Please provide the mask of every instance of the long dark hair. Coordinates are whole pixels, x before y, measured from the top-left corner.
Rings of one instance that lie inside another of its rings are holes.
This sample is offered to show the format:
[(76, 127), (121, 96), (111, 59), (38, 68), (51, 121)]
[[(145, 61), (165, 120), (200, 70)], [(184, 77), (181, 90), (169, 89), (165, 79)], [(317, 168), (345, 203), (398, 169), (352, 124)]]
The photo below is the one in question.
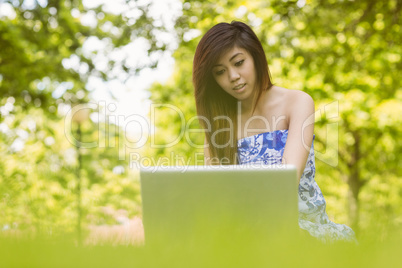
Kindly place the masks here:
[[(218, 84), (215, 80), (212, 73), (212, 68), (223, 54), (235, 47), (237, 47), (247, 50), (253, 58), (256, 72), (256, 82), (259, 89), (254, 106), (255, 106), (263, 91), (268, 90), (272, 85), (266, 57), (262, 46), (259, 40), (251, 28), (244, 23), (237, 21), (233, 21), (230, 23), (220, 23), (214, 26), (203, 36), (198, 45), (195, 54), (193, 64), (193, 83), (195, 90), (195, 97), (197, 113), (200, 118), (200, 123), (205, 131), (207, 143), (209, 144), (209, 151), (212, 158), (219, 159), (219, 163), (213, 161), (214, 164), (237, 164), (237, 106), (237, 99), (225, 92)], [(219, 116), (226, 116), (230, 120), (224, 119), (219, 119)], [(226, 130), (230, 129), (229, 134)]]

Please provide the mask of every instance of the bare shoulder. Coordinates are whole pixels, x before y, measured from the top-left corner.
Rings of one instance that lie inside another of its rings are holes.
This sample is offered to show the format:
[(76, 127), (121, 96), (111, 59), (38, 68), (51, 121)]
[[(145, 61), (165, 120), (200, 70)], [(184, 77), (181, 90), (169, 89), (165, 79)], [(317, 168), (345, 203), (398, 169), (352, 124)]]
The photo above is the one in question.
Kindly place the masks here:
[(314, 102), (313, 98), (307, 93), (303, 91), (298, 90), (294, 90), (283, 88), (281, 88), (282, 93), (283, 92), (286, 102), (287, 107), (291, 108), (292, 110), (295, 109), (297, 110), (302, 109), (310, 110), (310, 111), (315, 109)]
[(309, 105), (314, 105), (314, 101), (311, 96), (307, 93), (303, 91), (297, 90), (289, 90), (288, 88), (287, 93), (287, 99), (289, 102), (289, 104), (293, 104), (296, 105), (300, 104)]
[(307, 93), (303, 91), (298, 90), (294, 90), (281, 87), (277, 86), (273, 86), (270, 90), (272, 93), (276, 95), (276, 97), (281, 97), (285, 98), (289, 101), (309, 101), (313, 102), (313, 100), (311, 96)]

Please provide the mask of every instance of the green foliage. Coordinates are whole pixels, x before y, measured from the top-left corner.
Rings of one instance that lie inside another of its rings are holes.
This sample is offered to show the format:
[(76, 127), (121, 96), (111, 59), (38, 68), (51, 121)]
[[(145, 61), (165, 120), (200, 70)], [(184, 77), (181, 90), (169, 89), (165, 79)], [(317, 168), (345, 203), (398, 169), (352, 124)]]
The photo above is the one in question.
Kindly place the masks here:
[[(119, 146), (99, 146), (88, 149), (76, 147), (68, 137), (70, 130), (73, 137), (78, 139), (76, 125), (71, 130), (64, 127), (64, 120), (53, 121), (47, 119), (42, 109), (30, 108), (29, 113), (19, 112), (13, 117), (8, 116), (1, 126), (8, 129), (1, 137), (5, 142), (2, 146), (9, 142), (14, 144), (1, 151), (1, 158), (5, 160), (0, 165), (0, 194), (2, 198), (0, 204), (0, 227), (8, 229), (28, 230), (43, 233), (62, 233), (75, 231), (77, 219), (77, 172), (78, 166), (77, 155), (80, 154), (81, 199), (83, 220), (83, 226), (104, 224), (117, 222), (112, 213), (106, 213), (104, 209), (115, 211), (123, 209), (127, 212), (127, 216), (132, 217), (140, 212), (139, 185), (135, 175), (129, 172), (127, 158), (119, 159)], [(105, 129), (106, 125), (102, 123), (97, 124), (87, 121), (81, 125), (82, 132), (80, 141), (85, 142), (95, 142), (99, 145), (106, 144), (106, 140), (121, 139), (125, 136), (121, 131), (116, 133)], [(24, 144), (22, 149), (15, 146), (17, 140)]]
[[(148, 55), (165, 50), (167, 45), (158, 41), (156, 34), (167, 31), (162, 26), (150, 27), (154, 20), (148, 13), (149, 5), (139, 4), (133, 1), (127, 5), (127, 12), (117, 15), (110, 12), (102, 5), (92, 8), (85, 7), (81, 1), (62, 0), (41, 2), (33, 1), (32, 7), (19, 0), (15, 1), (2, 1), (2, 9), (9, 7), (12, 11), (8, 16), (2, 15), (0, 22), (0, 92), (3, 98), (10, 96), (15, 98), (15, 105), (25, 107), (31, 106), (40, 107), (51, 114), (56, 114), (55, 106), (59, 105), (60, 101), (69, 103), (88, 101), (88, 92), (86, 84), (90, 76), (96, 76), (104, 80), (116, 78), (116, 70), (120, 70), (128, 76), (134, 75), (144, 67), (156, 67), (157, 61), (151, 59), (148, 64), (136, 62), (135, 66), (126, 59), (118, 60), (110, 57), (106, 59), (105, 67), (98, 67), (96, 57), (100, 48), (83, 49), (84, 43), (89, 40), (100, 40), (107, 43), (105, 53), (110, 53), (124, 46), (137, 39), (145, 39), (149, 46), (147, 50)], [(90, 22), (84, 23), (85, 15)]]
[[(141, 213), (138, 176), (129, 172), (127, 155), (119, 151), (127, 136), (116, 126), (107, 122), (94, 123), (88, 120), (81, 126), (83, 141), (97, 141), (99, 146), (91, 149), (77, 148), (68, 136), (69, 131), (77, 138), (77, 123), (68, 129), (65, 124), (65, 112), (77, 103), (86, 103), (91, 99), (88, 84), (89, 78), (97, 77), (105, 81), (115, 79), (117, 75), (128, 77), (135, 75), (143, 68), (156, 66), (157, 60), (135, 63), (110, 57), (104, 58), (104, 66), (99, 65), (99, 54), (111, 54), (138, 39), (145, 40), (148, 45), (145, 52), (151, 56), (166, 49), (167, 45), (155, 36), (166, 31), (165, 26), (151, 27), (155, 19), (148, 14), (149, 4), (133, 2), (127, 4), (125, 12), (118, 14), (112, 13), (102, 4), (89, 9), (80, 1), (61, 0), (51, 1), (0, 1), (0, 148), (0, 230), (32, 230), (45, 233), (69, 232), (74, 231), (78, 223), (78, 177), (80, 178), (82, 219), (82, 226), (116, 223), (115, 212), (124, 209), (128, 217)], [(90, 40), (104, 42), (105, 50), (92, 46)]]

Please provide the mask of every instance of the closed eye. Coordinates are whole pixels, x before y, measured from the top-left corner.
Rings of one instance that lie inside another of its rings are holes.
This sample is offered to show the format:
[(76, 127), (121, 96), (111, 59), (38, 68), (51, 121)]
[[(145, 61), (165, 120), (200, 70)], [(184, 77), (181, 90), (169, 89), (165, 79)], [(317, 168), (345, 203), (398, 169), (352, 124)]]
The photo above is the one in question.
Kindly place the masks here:
[(236, 61), (235, 66), (241, 66), (243, 64), (244, 60), (241, 60), (237, 62)]
[(216, 72), (215, 71), (215, 75), (219, 75), (218, 76), (223, 74), (225, 70), (223, 69), (220, 70)]

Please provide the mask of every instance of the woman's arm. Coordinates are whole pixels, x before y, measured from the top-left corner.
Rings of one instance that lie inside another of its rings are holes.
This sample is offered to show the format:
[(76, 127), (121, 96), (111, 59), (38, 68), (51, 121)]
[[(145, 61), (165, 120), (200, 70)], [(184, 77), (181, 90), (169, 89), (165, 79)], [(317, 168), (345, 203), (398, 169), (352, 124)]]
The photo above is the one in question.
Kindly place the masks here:
[(289, 121), (289, 128), (288, 135), (283, 156), (282, 163), (296, 166), (298, 179), (299, 181), (304, 170), (312, 142), (314, 129), (314, 116), (315, 108), (313, 99), (306, 93), (302, 91), (290, 90), (287, 102)]

